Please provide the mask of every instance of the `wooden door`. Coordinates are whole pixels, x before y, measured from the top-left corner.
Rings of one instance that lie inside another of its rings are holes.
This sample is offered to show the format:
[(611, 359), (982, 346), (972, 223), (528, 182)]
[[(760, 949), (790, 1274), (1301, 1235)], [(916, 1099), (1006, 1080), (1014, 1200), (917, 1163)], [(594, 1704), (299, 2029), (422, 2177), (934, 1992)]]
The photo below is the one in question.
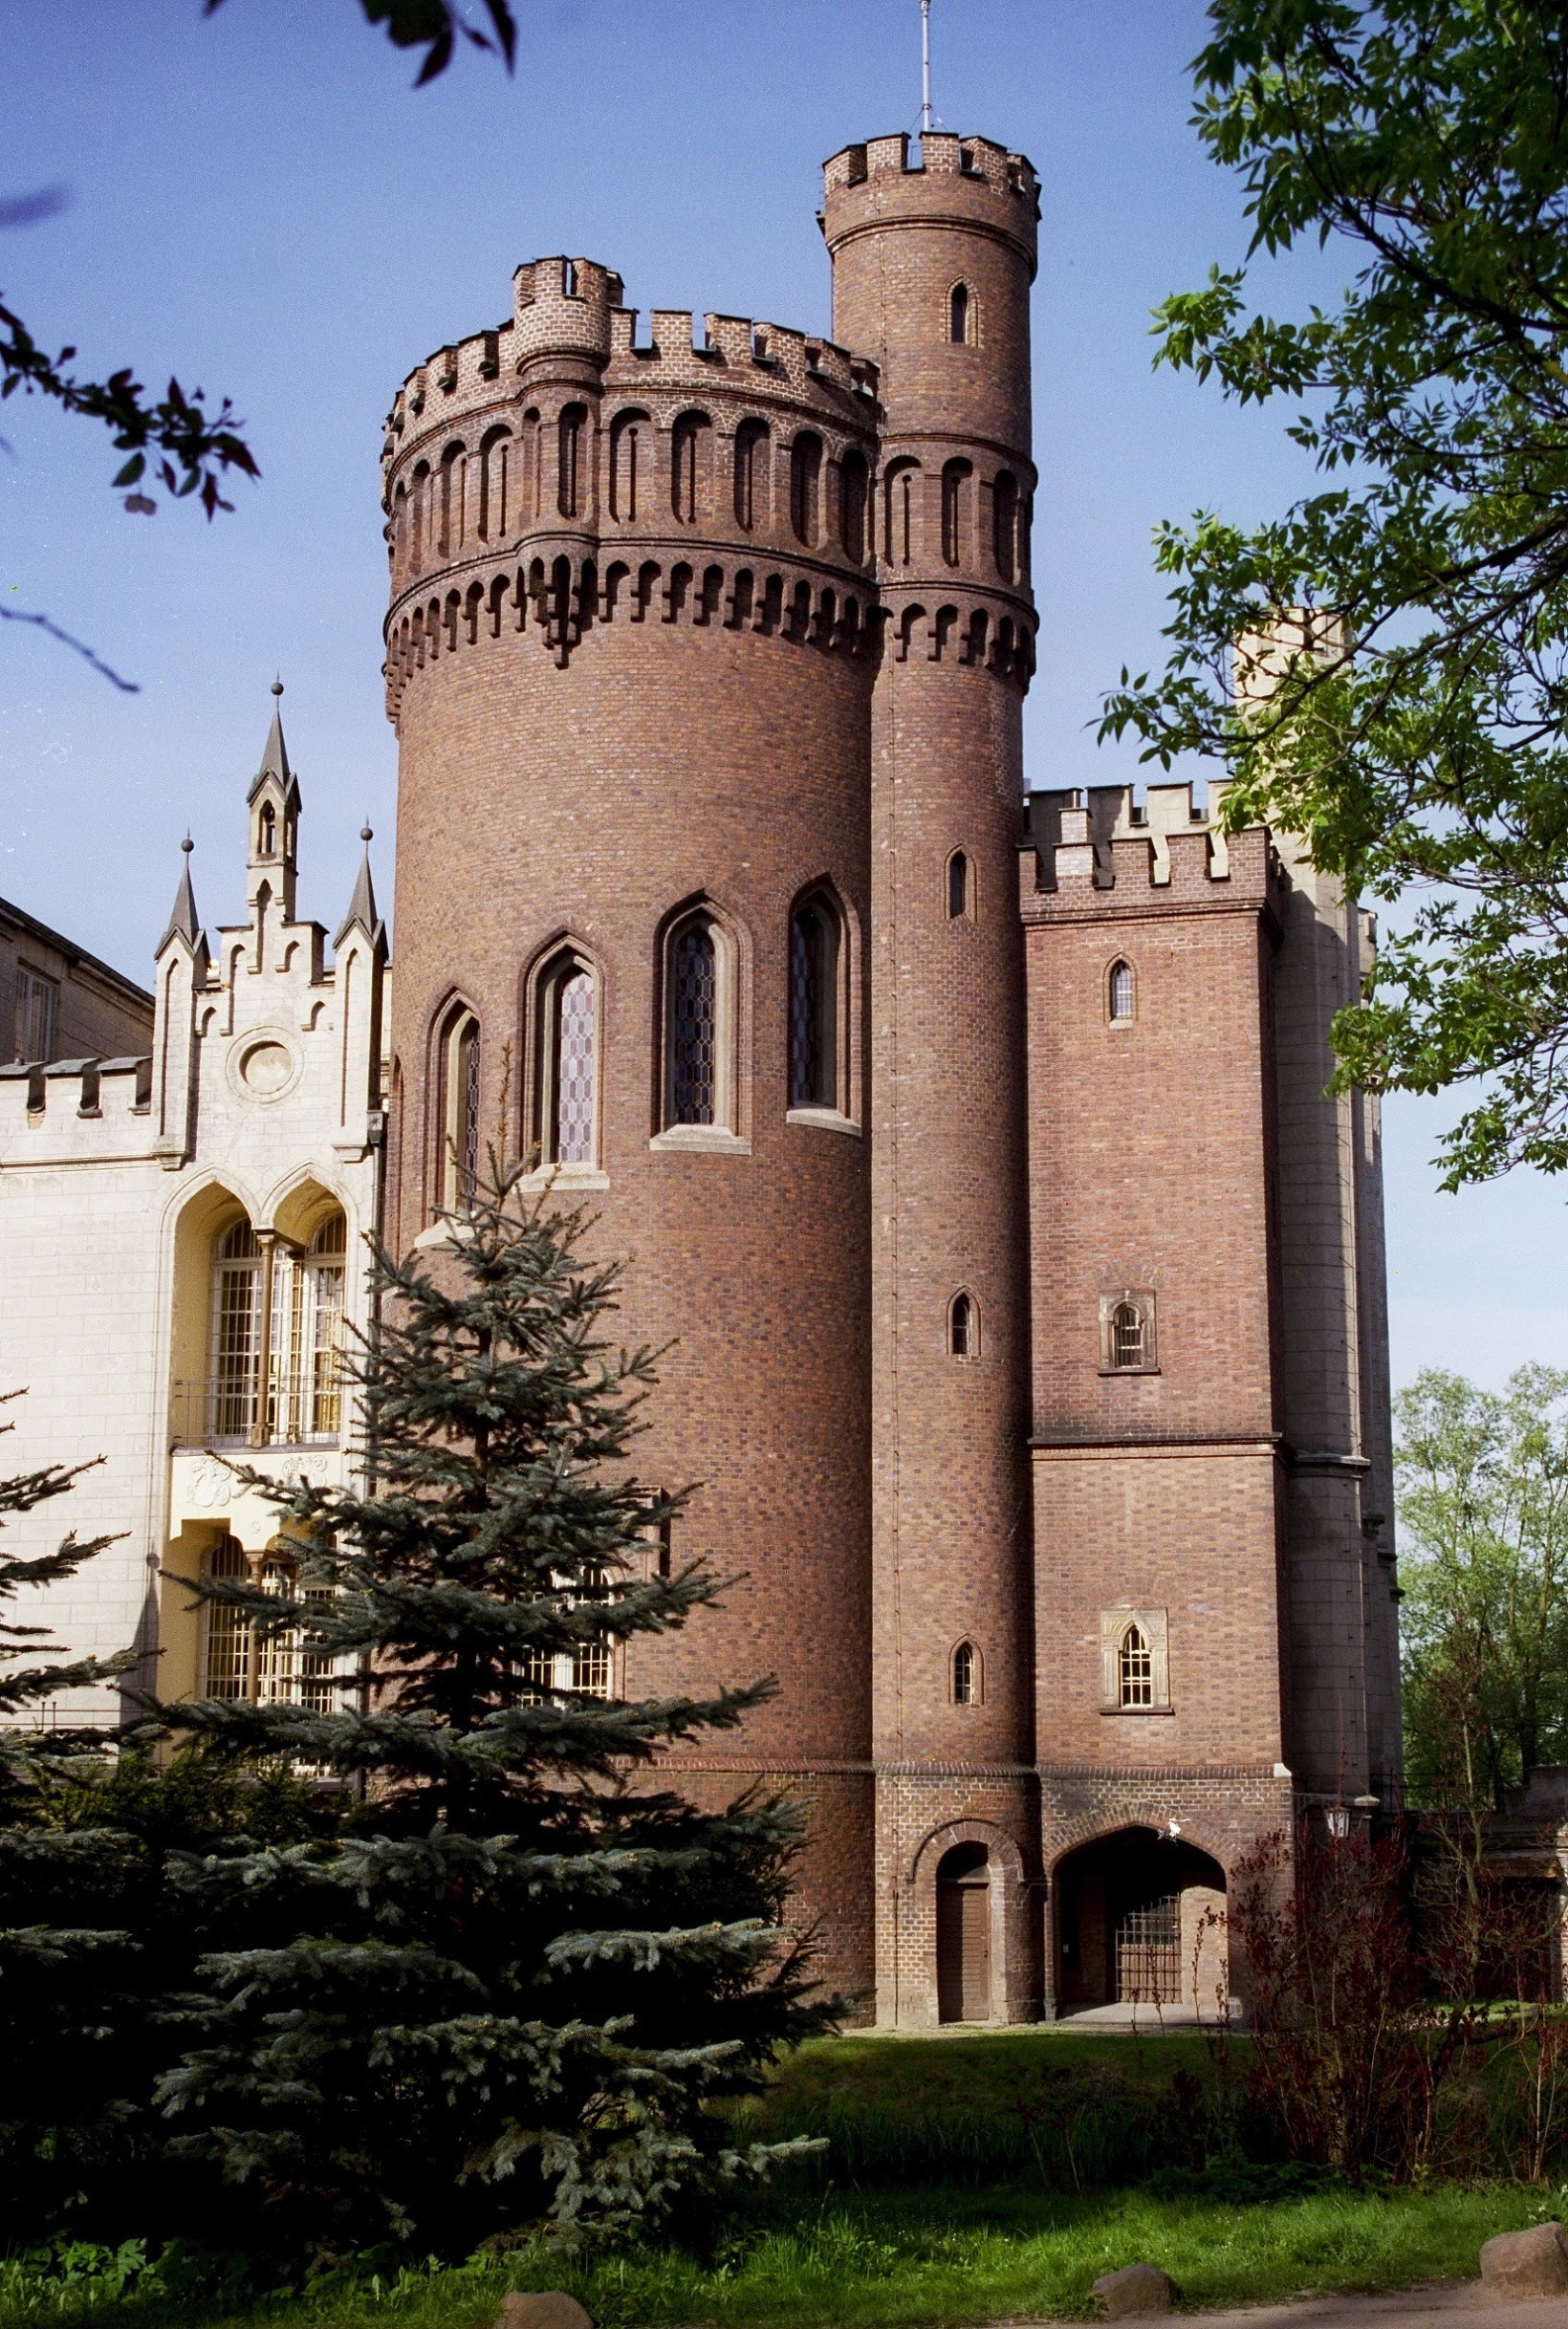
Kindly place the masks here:
[(937, 1964), (939, 2018), (946, 2022), (979, 2022), (991, 2019), (991, 1889), (984, 1847), (960, 1847), (947, 1857), (937, 1880)]

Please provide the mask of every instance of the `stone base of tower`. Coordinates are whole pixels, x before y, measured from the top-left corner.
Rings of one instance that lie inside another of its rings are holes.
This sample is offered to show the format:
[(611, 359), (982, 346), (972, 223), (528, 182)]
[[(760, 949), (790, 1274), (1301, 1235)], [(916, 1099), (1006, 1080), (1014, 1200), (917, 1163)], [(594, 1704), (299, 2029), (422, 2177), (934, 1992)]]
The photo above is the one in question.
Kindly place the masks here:
[(1226, 1935), (1225, 1902), (1236, 1866), (1265, 1839), (1278, 1836), (1289, 1852), (1296, 1816), (1296, 1795), (1289, 1774), (1242, 1767), (1126, 1771), (1045, 1767), (1039, 1773), (1040, 1858), (1045, 1879), (1043, 2012), (1048, 2019), (1114, 2003), (1165, 2003), (1196, 2010), (1206, 2018), (1223, 2011), (1226, 1998), (1245, 2001), (1245, 1976)]
[(659, 1779), (706, 1811), (723, 1810), (750, 1788), (762, 1796), (785, 1796), (804, 1815), (807, 1836), (792, 1873), (792, 1893), (785, 1912), (790, 1929), (809, 1948), (811, 1976), (820, 1993), (841, 2000), (845, 2025), (863, 2025), (873, 2020), (876, 1991), (872, 1887), (873, 1781), (869, 1768), (827, 1770), (773, 1763), (760, 1768), (683, 1765), (671, 1759), (659, 1765)]
[(876, 1905), (877, 2024), (920, 2030), (947, 2022), (1021, 2023), (1041, 2017), (1040, 1894), (1037, 1786), (1034, 1773), (1024, 1767), (992, 1771), (933, 1765), (882, 1767), (876, 1781)]

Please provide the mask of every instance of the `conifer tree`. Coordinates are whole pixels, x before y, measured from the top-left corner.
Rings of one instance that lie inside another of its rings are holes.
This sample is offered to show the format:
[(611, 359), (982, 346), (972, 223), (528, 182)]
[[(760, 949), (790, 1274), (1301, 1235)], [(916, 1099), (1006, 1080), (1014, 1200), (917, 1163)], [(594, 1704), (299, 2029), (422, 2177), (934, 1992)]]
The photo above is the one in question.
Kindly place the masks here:
[(234, 1580), (202, 1587), (264, 1636), (289, 1633), (338, 1673), (335, 1707), (207, 1701), (164, 1717), (225, 1752), (309, 1767), (360, 1798), (340, 1839), (262, 1851), (211, 1866), (210, 1883), (244, 1896), (254, 1942), (206, 1960), (185, 2060), (163, 2086), (180, 2154), (216, 2162), (269, 2219), (327, 2248), (390, 2236), (452, 2248), (548, 2228), (568, 2244), (645, 2222), (707, 2183), (761, 2171), (770, 2154), (736, 2149), (719, 2102), (753, 2089), (775, 2044), (817, 2028), (801, 1949), (779, 1927), (798, 1823), (789, 1805), (751, 1796), (705, 1812), (656, 1781), (659, 1751), (738, 1721), (771, 1693), (771, 1683), (638, 1703), (602, 1693), (622, 1643), (683, 1625), (721, 1589), (701, 1564), (664, 1575), (656, 1547), (685, 1494), (648, 1494), (629, 1470), (656, 1355), (609, 1343), (620, 1266), (583, 1260), (586, 1215), (523, 1198), (519, 1173), (492, 1158), (437, 1260), (374, 1257), (379, 1327), (347, 1367), (359, 1394), (370, 1480), (348, 1488), (270, 1488), (298, 1551), (298, 1585), (288, 1600)]

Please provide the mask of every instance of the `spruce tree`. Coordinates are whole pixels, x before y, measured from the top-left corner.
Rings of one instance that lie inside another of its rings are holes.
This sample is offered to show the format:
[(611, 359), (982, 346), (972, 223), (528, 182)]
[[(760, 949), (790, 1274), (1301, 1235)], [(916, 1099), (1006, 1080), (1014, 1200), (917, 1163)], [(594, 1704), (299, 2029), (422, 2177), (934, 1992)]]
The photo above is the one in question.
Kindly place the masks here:
[[(107, 1535), (82, 1540), (73, 1531), (52, 1551), (26, 1557), (0, 1553), (0, 2228), (37, 2232), (92, 2179), (91, 2163), (113, 2152), (126, 2118), (117, 2038), (126, 2024), (121, 2008), (139, 1951), (124, 1912), (137, 1878), (135, 1846), (110, 1831), (64, 1832), (55, 1815), (83, 1766), (106, 1763), (113, 1729), (83, 1717), (66, 1726), (52, 1718), (55, 1702), (72, 1692), (114, 1683), (136, 1660), (131, 1649), (105, 1659), (62, 1657), (51, 1628), (12, 1614), (21, 1597), (68, 1580), (117, 1539)], [(92, 1464), (52, 1465), (0, 1479), (0, 1525), (67, 1494)]]
[(298, 1585), (288, 1599), (231, 1580), (202, 1587), (265, 1636), (294, 1629), (309, 1653), (336, 1662), (336, 1706), (212, 1702), (163, 1710), (167, 1720), (224, 1752), (305, 1767), (358, 1798), (342, 1837), (211, 1863), (207, 1883), (247, 1905), (252, 1945), (211, 1953), (189, 2005), (193, 2044), (162, 2091), (182, 2156), (214, 2162), (288, 2237), (333, 2249), (390, 2237), (450, 2249), (548, 2230), (567, 2245), (653, 2221), (681, 2196), (763, 2169), (772, 2154), (736, 2148), (723, 2103), (755, 2088), (775, 2045), (818, 2026), (802, 1952), (780, 1928), (799, 1821), (786, 1802), (745, 1796), (721, 1811), (700, 1810), (656, 1778), (661, 1750), (738, 1722), (771, 1693), (771, 1683), (635, 1703), (601, 1693), (621, 1643), (685, 1624), (721, 1589), (701, 1563), (666, 1575), (655, 1548), (686, 1494), (646, 1492), (629, 1465), (657, 1355), (610, 1343), (621, 1267), (583, 1259), (588, 1218), (526, 1195), (493, 1157), (436, 1258), (375, 1252), (377, 1328), (346, 1368), (358, 1390), (368, 1478), (350, 1488), (270, 1488), (298, 1552)]

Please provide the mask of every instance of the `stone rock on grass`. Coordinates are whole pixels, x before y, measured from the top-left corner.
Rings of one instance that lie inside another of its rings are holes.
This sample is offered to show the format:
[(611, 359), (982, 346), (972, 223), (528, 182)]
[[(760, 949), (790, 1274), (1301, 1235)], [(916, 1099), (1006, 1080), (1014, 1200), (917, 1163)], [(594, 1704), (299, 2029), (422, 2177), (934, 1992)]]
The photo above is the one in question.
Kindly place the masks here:
[(1505, 2296), (1531, 2296), (1568, 2292), (1568, 2242), (1561, 2224), (1551, 2220), (1526, 2230), (1495, 2236), (1481, 2248), (1480, 2260), (1483, 2282)]
[(1114, 2319), (1144, 2315), (1165, 2314), (1171, 2310), (1175, 2294), (1172, 2282), (1163, 2271), (1147, 2265), (1136, 2265), (1101, 2275), (1093, 2284), (1091, 2294), (1098, 2299), (1104, 2317)]
[(493, 2329), (595, 2329), (591, 2316), (578, 2301), (563, 2291), (541, 2292), (512, 2292), (504, 2298)]

